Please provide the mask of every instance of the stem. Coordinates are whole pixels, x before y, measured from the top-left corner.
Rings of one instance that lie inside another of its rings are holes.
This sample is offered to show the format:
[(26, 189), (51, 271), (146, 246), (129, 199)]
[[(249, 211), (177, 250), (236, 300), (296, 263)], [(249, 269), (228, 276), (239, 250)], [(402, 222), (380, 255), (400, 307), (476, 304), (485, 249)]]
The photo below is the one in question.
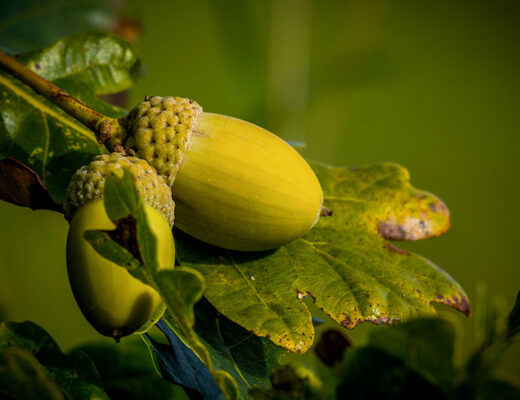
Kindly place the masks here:
[(333, 215), (333, 211), (332, 211), (327, 208), (323, 206), (321, 207), (320, 216), (324, 217), (328, 216), (332, 216)]
[[(117, 119), (108, 117), (90, 108), (60, 88), (53, 84), (12, 58), (0, 51), (0, 68), (4, 70), (24, 83), (43, 96), (68, 114), (73, 117), (93, 131), (99, 143), (107, 145), (111, 151), (125, 152), (119, 139), (124, 133), (124, 128)], [(115, 139), (110, 140), (112, 136), (119, 138)]]

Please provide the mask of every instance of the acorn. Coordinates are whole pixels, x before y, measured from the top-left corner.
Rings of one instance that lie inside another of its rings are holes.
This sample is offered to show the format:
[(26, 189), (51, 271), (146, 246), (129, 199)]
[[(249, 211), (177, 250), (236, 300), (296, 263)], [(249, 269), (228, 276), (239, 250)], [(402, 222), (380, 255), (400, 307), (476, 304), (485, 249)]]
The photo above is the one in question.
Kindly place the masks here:
[(268, 131), (248, 122), (222, 115), (205, 113), (195, 101), (177, 97), (147, 97), (144, 102), (137, 105), (122, 122), (127, 132), (121, 143), (127, 153), (142, 158), (152, 165), (171, 187), (176, 205), (176, 227), (199, 240), (221, 247), (234, 250), (255, 251), (272, 249), (300, 237), (313, 227), (322, 212), (323, 195), (318, 179), (306, 161), (287, 143)]
[(84, 205), (102, 198), (106, 177), (113, 174), (122, 178), (124, 169), (129, 170), (134, 177), (136, 185), (146, 204), (158, 210), (166, 219), (169, 225), (173, 226), (175, 204), (173, 200), (170, 188), (152, 166), (142, 159), (135, 157), (126, 157), (118, 153), (97, 155), (88, 165), (83, 166), (76, 171), (70, 181), (67, 189), (63, 206), (65, 218), (70, 221), (75, 212)]
[(144, 325), (151, 326), (161, 318), (164, 309), (160, 295), (150, 286), (133, 277), (127, 270), (98, 254), (84, 237), (84, 233), (89, 230), (113, 230), (117, 227), (109, 218), (106, 213), (103, 200), (103, 190), (106, 177), (112, 174), (122, 176), (125, 169), (129, 169), (135, 179), (136, 185), (145, 203), (145, 212), (149, 227), (158, 239), (158, 249), (157, 258), (160, 269), (170, 269), (174, 268), (175, 248), (172, 232), (174, 205), (169, 187), (153, 168), (144, 161), (134, 157), (125, 157), (119, 154), (97, 156), (89, 165), (80, 168), (73, 176), (68, 188), (64, 205), (65, 215), (71, 221), (67, 241), (67, 267), (70, 284), (77, 303), (87, 320), (99, 333), (117, 340), (139, 330)]

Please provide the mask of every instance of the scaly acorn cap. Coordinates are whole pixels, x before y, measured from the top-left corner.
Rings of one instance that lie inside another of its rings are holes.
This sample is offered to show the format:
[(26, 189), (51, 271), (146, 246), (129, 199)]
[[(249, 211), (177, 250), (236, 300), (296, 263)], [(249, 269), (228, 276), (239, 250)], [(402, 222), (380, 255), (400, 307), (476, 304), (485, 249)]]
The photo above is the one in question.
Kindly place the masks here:
[(123, 119), (123, 124), (127, 130), (127, 135), (124, 147), (127, 153), (136, 156), (145, 160), (156, 169), (170, 187), (172, 186), (188, 145), (193, 128), (202, 109), (198, 103), (190, 99), (178, 97), (146, 97), (145, 100), (132, 109), (127, 117)]
[(77, 170), (72, 177), (67, 190), (63, 207), (66, 218), (70, 221), (76, 211), (86, 204), (102, 198), (106, 177), (113, 174), (119, 177), (123, 176), (124, 169), (128, 169), (135, 177), (136, 185), (146, 204), (159, 211), (166, 219), (171, 227), (174, 222), (174, 210), (175, 204), (172, 198), (171, 190), (162, 177), (146, 161), (136, 157), (126, 157), (118, 153), (113, 153), (109, 155), (97, 155), (93, 161)]

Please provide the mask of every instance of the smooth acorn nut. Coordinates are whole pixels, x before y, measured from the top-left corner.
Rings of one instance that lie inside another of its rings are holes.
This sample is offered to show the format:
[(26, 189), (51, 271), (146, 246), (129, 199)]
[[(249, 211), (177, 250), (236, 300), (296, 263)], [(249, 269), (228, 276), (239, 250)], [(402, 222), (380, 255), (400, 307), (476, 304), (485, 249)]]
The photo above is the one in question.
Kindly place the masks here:
[(199, 239), (218, 246), (236, 250), (265, 250), (278, 247), (301, 236), (313, 227), (319, 218), (323, 199), (321, 187), (313, 171), (302, 157), (289, 145), (280, 138), (257, 126), (241, 120), (221, 115), (202, 113), (198, 119), (173, 186), (173, 194), (176, 205), (176, 224), (178, 228)]
[[(74, 215), (72, 219), (67, 240), (67, 266), (69, 279), (74, 296), (82, 312), (91, 325), (100, 333), (118, 340), (123, 337), (131, 334), (148, 322), (154, 324), (162, 315), (156, 311), (161, 308), (161, 297), (154, 289), (135, 278), (125, 269), (99, 255), (83, 236), (86, 230), (112, 230), (116, 227), (108, 217), (105, 211), (103, 200), (98, 200), (82, 206)], [(174, 268), (175, 250), (173, 238), (169, 224), (162, 214), (150, 206), (146, 205), (146, 217), (154, 235), (158, 238), (158, 262), (160, 268), (169, 269)]]
[(323, 194), (318, 180), (309, 165), (293, 148), (277, 136), (253, 124), (227, 116), (202, 112), (202, 108), (192, 100), (170, 97), (150, 97), (133, 109), (125, 120), (128, 135), (124, 144), (126, 151), (147, 160), (172, 187), (173, 197), (176, 203), (176, 226), (195, 238), (220, 247), (236, 250), (253, 251), (273, 249), (303, 235), (315, 225), (322, 211)]

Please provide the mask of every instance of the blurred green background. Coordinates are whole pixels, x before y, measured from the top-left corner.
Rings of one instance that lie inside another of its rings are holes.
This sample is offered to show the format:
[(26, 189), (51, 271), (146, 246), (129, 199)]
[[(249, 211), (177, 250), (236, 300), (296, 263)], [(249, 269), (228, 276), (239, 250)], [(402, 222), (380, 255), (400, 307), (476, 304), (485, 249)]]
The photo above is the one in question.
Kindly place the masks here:
[[(520, 1), (427, 1), (201, 0), (196, 2), (128, 0), (119, 10), (127, 19), (126, 27), (138, 36), (135, 43), (142, 56), (146, 75), (132, 88), (130, 105), (141, 101), (144, 95), (174, 95), (195, 98), (207, 111), (227, 114), (259, 124), (288, 140), (307, 143), (304, 156), (335, 165), (351, 166), (382, 161), (397, 162), (409, 168), (414, 186), (438, 194), (448, 205), (452, 214), (452, 228), (443, 238), (400, 245), (424, 255), (449, 272), (466, 290), (471, 300), (475, 300), (477, 285), (486, 285), (489, 300), (498, 298), (511, 308), (520, 285), (518, 258), (520, 135)], [(48, 330), (65, 349), (99, 337), (86, 322), (74, 302), (66, 277), (65, 242), (68, 225), (61, 215), (44, 211), (33, 211), (0, 202), (0, 306), (11, 320), (33, 320)], [(520, 347), (517, 343), (506, 356), (501, 372), (520, 383)], [(464, 332), (463, 355), (473, 348), (472, 321), (446, 311)], [(359, 344), (375, 326), (364, 325), (348, 333)]]

